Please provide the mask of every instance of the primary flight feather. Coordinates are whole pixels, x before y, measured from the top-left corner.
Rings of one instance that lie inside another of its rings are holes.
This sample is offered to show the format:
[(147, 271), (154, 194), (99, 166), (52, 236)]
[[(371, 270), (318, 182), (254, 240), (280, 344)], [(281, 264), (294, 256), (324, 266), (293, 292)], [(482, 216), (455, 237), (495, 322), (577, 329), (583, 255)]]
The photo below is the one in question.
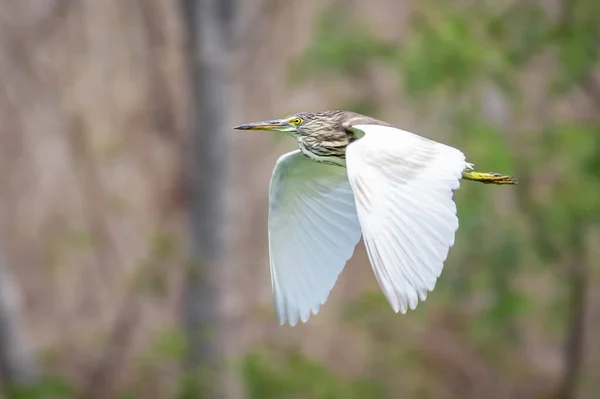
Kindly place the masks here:
[(348, 111), (326, 111), (322, 112), (302, 112), (280, 119), (240, 125), (234, 129), (276, 131), (295, 137), (299, 148), (280, 157), (275, 166), (270, 185), (268, 230), (271, 279), (275, 308), (281, 324), (297, 325), (298, 320), (306, 322), (326, 301), (338, 277), (362, 236), (368, 256), (378, 283), (394, 311), (403, 313), (416, 307), (433, 289), (440, 274), (459, 225), (453, 195), (462, 178), (491, 184), (517, 184), (514, 178), (493, 173), (475, 172), (463, 153), (454, 148), (397, 128), (386, 122)]

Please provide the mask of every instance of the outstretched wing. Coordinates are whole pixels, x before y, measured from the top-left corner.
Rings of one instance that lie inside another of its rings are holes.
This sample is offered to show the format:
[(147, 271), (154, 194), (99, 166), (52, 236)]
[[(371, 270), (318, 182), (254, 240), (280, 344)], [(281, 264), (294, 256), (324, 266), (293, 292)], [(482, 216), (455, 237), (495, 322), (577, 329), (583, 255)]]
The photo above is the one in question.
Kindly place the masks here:
[(408, 308), (415, 309), (419, 300), (425, 300), (428, 291), (433, 290), (454, 239), (458, 224), (455, 204), (452, 197), (454, 190), (458, 189), (462, 172), (467, 166), (463, 153), (456, 149), (396, 128), (376, 125), (359, 125), (350, 127), (364, 133), (363, 137), (348, 146), (346, 155), (348, 176), (355, 195), (358, 215), (367, 252), (379, 284), (394, 310), (405, 313)]
[(360, 239), (361, 233), (356, 211), (353, 192), (350, 186), (345, 168), (333, 165), (317, 163), (310, 160), (299, 151), (294, 151), (281, 156), (276, 164), (270, 184), (269, 217), (268, 223), (271, 278), (275, 306), (281, 325), (287, 321), (292, 327), (300, 320), (307, 322), (311, 312), (317, 315), (320, 305), (324, 304), (339, 275)]

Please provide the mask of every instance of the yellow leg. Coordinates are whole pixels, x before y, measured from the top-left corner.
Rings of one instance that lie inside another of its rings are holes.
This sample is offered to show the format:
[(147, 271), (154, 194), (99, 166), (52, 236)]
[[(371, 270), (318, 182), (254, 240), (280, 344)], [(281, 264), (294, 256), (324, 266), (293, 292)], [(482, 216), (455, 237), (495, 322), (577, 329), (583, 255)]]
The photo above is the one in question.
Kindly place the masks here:
[(510, 185), (518, 184), (518, 180), (512, 176), (502, 175), (493, 172), (487, 173), (465, 170), (462, 174), (463, 179), (469, 180), (476, 181), (486, 184), (496, 184), (500, 185), (505, 184), (512, 184)]

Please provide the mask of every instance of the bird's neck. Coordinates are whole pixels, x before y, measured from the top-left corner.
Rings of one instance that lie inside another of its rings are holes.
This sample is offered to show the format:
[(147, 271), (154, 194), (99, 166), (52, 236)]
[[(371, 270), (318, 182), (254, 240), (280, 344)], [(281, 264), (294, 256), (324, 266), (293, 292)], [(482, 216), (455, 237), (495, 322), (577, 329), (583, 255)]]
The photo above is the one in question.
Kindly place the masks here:
[(298, 136), (296, 139), (300, 149), (303, 154), (312, 160), (316, 162), (331, 164), (342, 166), (346, 166), (345, 151), (349, 141), (327, 141), (310, 139), (310, 136)]
[(299, 147), (302, 153), (306, 156), (312, 160), (316, 162), (336, 165), (341, 166), (346, 166), (346, 162), (345, 157), (342, 157), (334, 155), (325, 155), (313, 152), (312, 150), (301, 144), (300, 143)]

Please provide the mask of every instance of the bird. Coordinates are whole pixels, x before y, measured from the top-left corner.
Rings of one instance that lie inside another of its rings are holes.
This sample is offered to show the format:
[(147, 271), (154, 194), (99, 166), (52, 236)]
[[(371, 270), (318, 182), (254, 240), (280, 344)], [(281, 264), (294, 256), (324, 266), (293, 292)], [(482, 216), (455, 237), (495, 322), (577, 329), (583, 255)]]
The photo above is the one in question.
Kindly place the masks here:
[(278, 157), (269, 184), (268, 227), (268, 246), (273, 303), (280, 325), (295, 326), (298, 322), (307, 323), (310, 317), (317, 314), (328, 298), (340, 274), (362, 238), (367, 255), (378, 284), (394, 312), (404, 314), (416, 308), (434, 288), (441, 273), (459, 226), (456, 204), (452, 198), (462, 179), (488, 184), (507, 185), (519, 184), (515, 177), (494, 173), (477, 172), (461, 150), (396, 127), (390, 123), (354, 112), (341, 110), (317, 112), (298, 112), (279, 119), (235, 125), (236, 130), (258, 130), (278, 132), (295, 139), (299, 148)]

